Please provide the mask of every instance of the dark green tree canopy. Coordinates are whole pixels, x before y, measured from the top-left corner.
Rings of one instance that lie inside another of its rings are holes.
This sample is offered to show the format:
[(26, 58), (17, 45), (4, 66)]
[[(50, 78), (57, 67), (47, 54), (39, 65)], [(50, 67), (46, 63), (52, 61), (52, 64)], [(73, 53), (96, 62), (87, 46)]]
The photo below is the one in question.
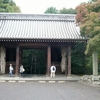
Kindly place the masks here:
[(0, 0), (0, 12), (21, 12), (20, 9), (13, 0)]
[(72, 8), (67, 9), (65, 8), (61, 9), (60, 9), (59, 13), (62, 14), (76, 14), (76, 10)]
[(71, 8), (67, 9), (65, 8), (58, 10), (54, 7), (51, 7), (47, 8), (47, 10), (43, 13), (54, 14), (76, 14), (76, 9)]
[(97, 2), (97, 0), (89, 0), (89, 2)]
[(52, 14), (58, 14), (58, 10), (54, 7), (51, 7), (47, 8), (47, 10), (43, 13)]

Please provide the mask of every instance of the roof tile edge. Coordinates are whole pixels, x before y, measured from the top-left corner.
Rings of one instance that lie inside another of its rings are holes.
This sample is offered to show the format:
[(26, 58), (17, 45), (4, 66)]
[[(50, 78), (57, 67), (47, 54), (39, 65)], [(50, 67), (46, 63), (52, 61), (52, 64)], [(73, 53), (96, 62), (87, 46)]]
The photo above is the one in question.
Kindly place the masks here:
[(40, 20), (38, 19), (51, 20), (62, 20), (67, 21), (65, 20), (69, 21), (67, 20), (74, 21), (75, 21), (75, 14), (28, 14), (14, 13), (0, 13), (0, 19), (7, 19), (5, 20), (9, 19), (13, 19), (11, 20), (16, 19), (36, 19)]

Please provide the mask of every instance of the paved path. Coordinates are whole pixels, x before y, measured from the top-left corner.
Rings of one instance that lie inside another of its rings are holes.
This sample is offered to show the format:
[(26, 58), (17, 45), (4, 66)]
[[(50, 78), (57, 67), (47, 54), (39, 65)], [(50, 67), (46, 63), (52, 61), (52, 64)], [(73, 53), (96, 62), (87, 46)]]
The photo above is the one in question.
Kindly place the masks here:
[(100, 89), (99, 87), (95, 87), (82, 84), (83, 83), (75, 82), (58, 83), (45, 83), (33, 82), (19, 83), (15, 82), (15, 83), (6, 82), (4, 83), (0, 83), (0, 100), (100, 100)]
[(0, 78), (0, 82), (7, 81), (77, 81), (81, 78), (79, 76), (73, 75), (70, 77), (64, 76), (66, 75), (56, 75), (56, 77), (54, 78), (47, 77), (44, 75), (38, 76), (40, 75), (24, 75), (24, 77), (14, 77), (16, 76), (11, 77), (8, 75), (1, 75)]

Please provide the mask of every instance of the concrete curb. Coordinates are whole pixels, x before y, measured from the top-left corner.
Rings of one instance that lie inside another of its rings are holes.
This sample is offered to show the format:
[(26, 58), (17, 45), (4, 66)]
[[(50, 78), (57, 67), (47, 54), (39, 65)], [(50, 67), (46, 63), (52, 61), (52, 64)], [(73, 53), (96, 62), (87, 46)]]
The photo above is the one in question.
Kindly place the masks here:
[(57, 83), (71, 82), (78, 82), (80, 78), (81, 77), (73, 75), (72, 77), (63, 76), (59, 75), (61, 76), (57, 76), (54, 78), (52, 78), (44, 76), (35, 76), (27, 77), (29, 76), (25, 77), (21, 77), (17, 76), (19, 77), (12, 76), (14, 77), (10, 77), (9, 75), (2, 76), (4, 75), (0, 76), (0, 82), (18, 82), (22, 83), (27, 82), (35, 82), (44, 83), (49, 82), (47, 83), (51, 83), (55, 82), (53, 83), (59, 82)]
[(46, 83), (60, 83), (73, 82), (79, 82), (76, 80), (0, 80), (0, 83), (7, 82), (13, 83), (17, 82), (22, 83), (29, 82), (33, 82)]

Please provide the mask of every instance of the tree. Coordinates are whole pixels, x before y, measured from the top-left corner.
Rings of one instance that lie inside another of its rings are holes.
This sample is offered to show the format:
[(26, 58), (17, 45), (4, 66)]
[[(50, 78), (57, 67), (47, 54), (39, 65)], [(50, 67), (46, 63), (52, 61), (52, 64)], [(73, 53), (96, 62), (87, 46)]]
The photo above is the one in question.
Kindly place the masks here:
[(88, 13), (87, 4), (85, 3), (83, 3), (79, 5), (76, 7), (77, 14), (76, 15), (76, 22), (81, 25), (83, 21), (83, 19)]
[(54, 7), (51, 7), (47, 8), (47, 10), (43, 13), (52, 14), (58, 14), (58, 10)]
[[(89, 66), (91, 67), (92, 64), (91, 59), (91, 54), (96, 51), (97, 53), (98, 51), (98, 58), (100, 58), (100, 8), (99, 10), (100, 6), (100, 0), (98, 0), (94, 2), (89, 2), (86, 4), (81, 4), (76, 8), (77, 12), (76, 19), (78, 21), (76, 21), (80, 26), (81, 35), (86, 36), (90, 39), (88, 40), (85, 52), (86, 55), (88, 55), (88, 59), (86, 60), (88, 60), (87, 64), (87, 68)], [(83, 9), (82, 9), (80, 8), (85, 8), (86, 13), (85, 14)], [(82, 5), (84, 7), (78, 7)], [(81, 11), (83, 10), (83, 12)], [(84, 15), (82, 14), (84, 13)]]
[(89, 2), (97, 2), (97, 0), (89, 0)]
[(83, 3), (76, 7), (77, 13), (76, 17), (76, 21), (80, 27), (81, 35), (88, 37), (89, 39), (87, 43), (87, 44), (86, 48), (85, 53), (88, 57), (87, 58), (87, 65), (85, 66), (90, 67), (91, 67), (92, 64), (91, 57), (92, 59), (91, 55), (94, 51), (98, 52), (98, 56), (100, 59), (100, 0), (91, 0), (91, 1), (87, 3)]
[(71, 57), (72, 61), (72, 73), (75, 74), (91, 74), (91, 68), (87, 67), (91, 65), (87, 65), (86, 61), (87, 59), (88, 61), (87, 56), (85, 56), (84, 52), (86, 47), (86, 43), (84, 41), (83, 43), (79, 42), (80, 43), (75, 43), (75, 44), (72, 48), (72, 59)]
[(20, 9), (13, 0), (0, 0), (0, 12), (21, 12)]
[[(90, 38), (87, 44), (87, 48), (86, 49), (85, 54), (92, 53), (90, 52), (96, 51), (100, 52), (100, 49), (98, 45), (100, 45), (99, 41), (100, 43), (100, 12), (99, 14), (100, 10), (99, 7), (100, 9), (100, 0), (96, 1), (98, 2), (90, 3), (88, 3), (77, 9), (78, 13), (76, 17), (77, 23), (79, 23), (81, 30), (81, 35), (82, 35), (86, 36)], [(79, 17), (80, 19), (79, 21), (77, 16), (79, 15), (83, 17)], [(82, 8), (83, 8), (87, 9), (84, 11)], [(83, 12), (81, 12), (78, 11), (82, 10), (81, 11), (83, 10)], [(85, 13), (84, 12), (86, 11), (86, 13)], [(83, 13), (85, 14), (83, 15)]]
[(67, 9), (65, 8), (61, 9), (59, 11), (60, 14), (76, 14), (76, 10), (72, 8)]

